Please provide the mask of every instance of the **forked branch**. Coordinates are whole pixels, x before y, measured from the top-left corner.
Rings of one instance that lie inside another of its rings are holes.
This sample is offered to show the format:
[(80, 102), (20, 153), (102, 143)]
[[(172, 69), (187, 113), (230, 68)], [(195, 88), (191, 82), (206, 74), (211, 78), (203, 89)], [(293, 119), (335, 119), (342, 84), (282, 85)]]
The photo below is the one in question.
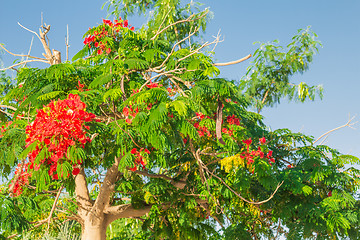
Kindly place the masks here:
[(314, 141), (313, 144), (314, 144), (320, 140), (322, 138), (337, 130), (347, 127), (352, 128), (354, 129), (353, 125), (354, 125), (358, 122), (351, 122), (354, 120), (355, 116), (354, 115), (351, 119), (350, 117), (347, 123), (343, 125), (333, 129), (323, 134)]

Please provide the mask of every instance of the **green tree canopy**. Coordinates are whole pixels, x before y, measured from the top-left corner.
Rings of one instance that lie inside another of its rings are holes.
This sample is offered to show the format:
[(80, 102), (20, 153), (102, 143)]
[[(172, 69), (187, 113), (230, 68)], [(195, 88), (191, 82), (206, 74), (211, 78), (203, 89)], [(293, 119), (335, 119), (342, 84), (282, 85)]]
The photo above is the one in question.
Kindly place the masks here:
[[(315, 34), (309, 29), (300, 30), (285, 48), (275, 42), (261, 45), (255, 53), (249, 70), (239, 83), (222, 78), (218, 67), (242, 62), (251, 56), (227, 63), (214, 63), (212, 48), (220, 41), (203, 42), (200, 37), (208, 21), (209, 10), (195, 3), (184, 4), (177, 0), (148, 0), (132, 1), (125, 0), (107, 2), (114, 18), (88, 30), (84, 35), (84, 47), (70, 61), (62, 62), (60, 52), (49, 49), (46, 35), (50, 29), (46, 24), (37, 35), (44, 46), (45, 58), (32, 58), (51, 64), (46, 69), (23, 67), (21, 62), (9, 67), (17, 70), (14, 80), (1, 73), (1, 110), (0, 166), (2, 177), (10, 176), (0, 195), (2, 237), (7, 238), (21, 236), (39, 238), (45, 233), (58, 232), (57, 238), (66, 235), (60, 226), (69, 221), (78, 222), (67, 227), (70, 232), (81, 235), (81, 239), (265, 239), (276, 239), (282, 235), (290, 239), (319, 239), (358, 238), (359, 204), (357, 197), (360, 172), (351, 165), (359, 162), (358, 158), (343, 154), (325, 145), (318, 145), (313, 137), (283, 129), (272, 131), (267, 129), (260, 112), (265, 107), (273, 105), (285, 97), (298, 101), (313, 100), (318, 93), (321, 97), (321, 87), (291, 82), (291, 76), (307, 70), (320, 44)], [(137, 13), (152, 13), (150, 20), (141, 27), (133, 26), (123, 17)]]

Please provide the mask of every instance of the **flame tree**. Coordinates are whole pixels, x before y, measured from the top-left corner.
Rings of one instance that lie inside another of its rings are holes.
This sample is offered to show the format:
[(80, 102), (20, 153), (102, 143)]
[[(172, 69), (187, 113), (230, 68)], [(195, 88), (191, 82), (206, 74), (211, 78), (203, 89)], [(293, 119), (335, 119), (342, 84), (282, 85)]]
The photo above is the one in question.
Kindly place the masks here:
[[(299, 101), (312, 100), (321, 93), (321, 87), (291, 82), (291, 75), (306, 71), (320, 44), (310, 29), (299, 30), (286, 48), (275, 42), (264, 44), (254, 53), (248, 73), (238, 83), (221, 78), (218, 66), (237, 64), (249, 59), (251, 55), (226, 63), (215, 63), (212, 58), (214, 47), (221, 41), (219, 36), (208, 42), (199, 41), (200, 34), (207, 26), (209, 11), (173, 0), (153, 0), (129, 1), (125, 0), (109, 2), (114, 19), (104, 19), (101, 25), (91, 28), (84, 34), (84, 48), (69, 61), (61, 62), (61, 52), (49, 49), (47, 35), (51, 27), (45, 24), (36, 35), (44, 47), (44, 58), (24, 55), (29, 59), (1, 70), (16, 70), (16, 77), (11, 79), (2, 73), (0, 164), (2, 176), (11, 176), (8, 184), (1, 191), (1, 233), (4, 238), (13, 238), (30, 231), (39, 239), (45, 232), (54, 231), (66, 221), (76, 221), (72, 231), (81, 235), (81, 239), (180, 239), (276, 239), (282, 235), (290, 239), (331, 239), (348, 236), (358, 238), (358, 221), (359, 203), (356, 197), (360, 172), (348, 164), (359, 163), (358, 159), (317, 143), (314, 138), (285, 129), (268, 131), (259, 112), (264, 108), (278, 103), (285, 97)], [(151, 20), (143, 26), (132, 26), (124, 17), (135, 12), (147, 12), (151, 10), (153, 14)], [(45, 62), (51, 65), (44, 69), (25, 67), (26, 63), (35, 61)], [(1, 45), (5, 51), (16, 56), (24, 56), (13, 53)]]

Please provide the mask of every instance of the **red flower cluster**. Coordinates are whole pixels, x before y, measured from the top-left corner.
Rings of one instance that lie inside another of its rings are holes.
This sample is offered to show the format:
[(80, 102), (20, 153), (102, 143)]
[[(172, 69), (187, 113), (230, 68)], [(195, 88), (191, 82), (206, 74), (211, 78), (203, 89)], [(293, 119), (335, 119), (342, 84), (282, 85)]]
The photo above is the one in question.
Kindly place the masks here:
[(161, 87), (163, 85), (158, 83), (153, 83), (151, 80), (150, 83), (146, 85), (149, 89)]
[(136, 158), (134, 162), (135, 167), (128, 169), (135, 172), (137, 170), (137, 166), (141, 165), (144, 170), (146, 164), (146, 160), (143, 155), (145, 154), (143, 153), (150, 154), (150, 151), (147, 149), (143, 149), (142, 147), (139, 151), (135, 148), (134, 147), (131, 151), (131, 154), (136, 155)]
[(206, 136), (205, 135), (205, 134), (209, 137), (211, 136), (210, 132), (208, 128), (204, 126), (200, 126), (198, 122), (197, 121), (194, 125), (194, 127), (198, 129), (198, 133), (200, 137)]
[(229, 125), (238, 125), (238, 126), (240, 125), (240, 121), (239, 118), (237, 118), (234, 114), (231, 116), (227, 116), (227, 121)]
[[(104, 53), (105, 51), (107, 55), (108, 54), (112, 52), (111, 48), (107, 46), (107, 42), (105, 41), (101, 41), (102, 39), (106, 37), (110, 37), (115, 39), (119, 37), (119, 36), (115, 34), (118, 33), (124, 28), (128, 28), (132, 31), (134, 31), (134, 27), (129, 26), (128, 21), (129, 20), (122, 20), (121, 18), (118, 20), (114, 20), (114, 23), (110, 20), (103, 19), (103, 23), (104, 25), (101, 31), (102, 32), (94, 31), (94, 35), (88, 35), (85, 39), (83, 43), (89, 47), (90, 48), (95, 47), (93, 48), (97, 48), (97, 54), (100, 55)], [(104, 27), (107, 26), (109, 27)]]
[[(28, 136), (26, 140), (28, 146), (37, 140), (40, 144), (37, 145), (36, 149), (29, 154), (30, 168), (37, 170), (41, 167), (35, 164), (34, 165), (34, 160), (43, 148), (46, 147), (50, 157), (46, 159), (41, 159), (40, 164), (46, 164), (50, 166), (49, 175), (56, 179), (59, 177), (55, 173), (57, 168), (57, 164), (60, 159), (66, 158), (67, 151), (70, 146), (78, 145), (84, 148), (84, 143), (91, 141), (86, 135), (86, 131), (83, 129), (89, 129), (89, 127), (84, 125), (86, 122), (90, 122), (95, 118), (94, 114), (86, 112), (85, 109), (86, 105), (80, 99), (78, 95), (69, 94), (68, 98), (64, 100), (53, 101), (42, 109), (37, 111), (37, 115), (33, 123), (32, 123), (26, 127), (26, 132)], [(81, 164), (80, 160), (77, 164)]]
[(137, 106), (134, 110), (131, 105), (130, 107), (124, 107), (123, 110), (123, 116), (124, 114), (126, 121), (125, 119), (126, 123), (131, 124), (134, 118), (135, 118), (139, 111), (139, 109)]
[(195, 113), (197, 118), (200, 120), (204, 119), (206, 116), (200, 112), (197, 112)]
[[(39, 170), (41, 165), (45, 165), (49, 166), (49, 174), (54, 179), (58, 179), (58, 174), (56, 173), (59, 160), (63, 161), (68, 158), (67, 153), (69, 147), (77, 145), (83, 148), (85, 143), (91, 141), (86, 135), (85, 129), (89, 129), (89, 127), (84, 125), (86, 122), (90, 122), (95, 118), (94, 114), (86, 112), (85, 109), (86, 105), (80, 99), (78, 95), (69, 94), (68, 98), (64, 100), (53, 101), (51, 102), (41, 110), (37, 110), (37, 115), (34, 121), (26, 127), (26, 132), (27, 136), (26, 143), (27, 148), (32, 143), (37, 142), (37, 146), (28, 156), (29, 162), (25, 164), (23, 169), (17, 169), (15, 173), (19, 171), (23, 171), (15, 184), (14, 193), (19, 195), (22, 191), (21, 187), (28, 182), (28, 177), (32, 175), (27, 171), (30, 169)], [(47, 157), (40, 160), (38, 164), (35, 164), (35, 160), (39, 153), (44, 150), (45, 147), (47, 152)], [(77, 163), (73, 163), (73, 175), (79, 174), (80, 170), (77, 165), (83, 163), (80, 159)]]
[[(246, 151), (242, 152), (240, 155), (240, 157), (247, 160), (247, 164), (249, 165), (253, 163), (254, 161), (254, 157), (260, 156), (258, 157), (263, 158), (269, 159), (268, 160), (269, 164), (272, 165), (272, 163), (275, 163), (275, 160), (272, 156), (273, 151), (270, 150), (265, 156), (265, 152), (264, 154), (259, 146), (257, 151), (252, 151), (250, 152), (249, 148), (252, 142), (252, 139), (250, 138), (242, 141), (246, 145), (247, 145)], [(266, 141), (266, 139), (264, 138), (260, 138), (259, 141), (261, 143), (265, 143)]]
[(230, 129), (224, 128), (222, 128), (222, 132), (229, 135), (230, 136), (234, 135), (233, 134), (233, 129), (229, 128)]

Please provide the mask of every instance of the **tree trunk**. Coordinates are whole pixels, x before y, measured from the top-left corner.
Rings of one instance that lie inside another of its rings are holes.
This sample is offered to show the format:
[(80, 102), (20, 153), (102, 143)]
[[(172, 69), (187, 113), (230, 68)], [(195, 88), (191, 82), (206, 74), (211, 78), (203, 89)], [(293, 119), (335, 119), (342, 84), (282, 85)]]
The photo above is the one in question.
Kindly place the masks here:
[(103, 217), (99, 218), (94, 221), (95, 220), (91, 217), (89, 217), (85, 219), (82, 231), (82, 235), (81, 240), (106, 240), (106, 234), (107, 224)]

